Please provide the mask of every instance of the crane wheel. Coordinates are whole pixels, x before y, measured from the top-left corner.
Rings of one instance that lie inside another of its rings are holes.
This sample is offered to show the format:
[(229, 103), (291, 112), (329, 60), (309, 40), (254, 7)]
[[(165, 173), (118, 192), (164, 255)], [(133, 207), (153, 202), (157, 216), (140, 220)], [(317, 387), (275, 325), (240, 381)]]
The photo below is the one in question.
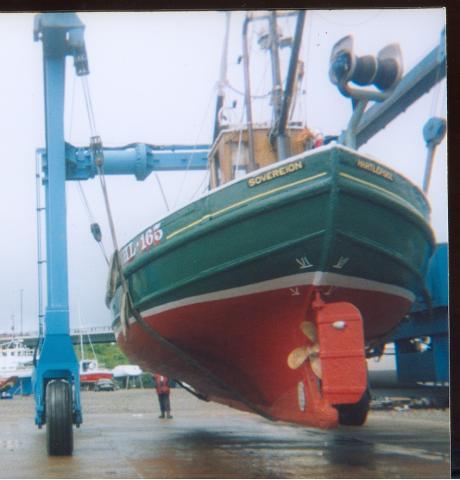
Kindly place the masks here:
[(51, 380), (46, 387), (46, 426), (47, 450), (49, 455), (71, 455), (73, 450), (73, 430), (71, 385), (67, 381), (61, 380)]
[(339, 425), (355, 426), (359, 426), (363, 425), (366, 421), (369, 410), (371, 397), (369, 390), (366, 390), (361, 398), (357, 403), (353, 404), (345, 404), (335, 405), (338, 411), (339, 415)]

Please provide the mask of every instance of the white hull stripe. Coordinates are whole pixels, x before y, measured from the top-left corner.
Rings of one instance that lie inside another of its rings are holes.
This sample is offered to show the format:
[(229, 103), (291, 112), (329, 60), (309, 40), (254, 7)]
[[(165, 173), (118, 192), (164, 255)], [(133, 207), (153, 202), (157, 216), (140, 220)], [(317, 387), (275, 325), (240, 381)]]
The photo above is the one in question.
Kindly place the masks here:
[(415, 299), (415, 295), (409, 290), (389, 284), (334, 273), (322, 272), (315, 272), (301, 273), (243, 286), (189, 297), (171, 302), (145, 310), (140, 313), (144, 316), (150, 316), (164, 312), (173, 309), (196, 304), (233, 298), (241, 296), (277, 290), (287, 288), (309, 286), (332, 286), (367, 291), (378, 292), (401, 297), (412, 303)]

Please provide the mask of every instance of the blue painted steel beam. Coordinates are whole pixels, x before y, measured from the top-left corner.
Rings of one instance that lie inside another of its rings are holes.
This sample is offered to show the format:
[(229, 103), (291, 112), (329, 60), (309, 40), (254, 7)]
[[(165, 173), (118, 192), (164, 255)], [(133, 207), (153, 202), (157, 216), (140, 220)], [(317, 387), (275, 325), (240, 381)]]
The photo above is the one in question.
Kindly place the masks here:
[[(137, 143), (115, 148), (103, 148), (104, 160), (104, 173), (108, 175), (134, 175), (139, 180), (143, 180), (153, 171), (207, 170), (208, 165), (208, 154), (210, 150), (210, 145), (199, 145), (193, 146), (183, 145), (154, 146), (141, 143)], [(74, 147), (66, 142), (66, 180), (86, 180), (98, 174), (93, 153), (90, 147)]]
[(403, 77), (390, 97), (384, 101), (375, 105), (367, 110), (364, 114), (356, 130), (356, 147), (358, 148), (365, 143), (373, 136), (386, 127), (386, 126), (435, 85), (445, 77), (446, 73), (445, 36), (445, 30), (442, 31), (440, 45), (434, 49)]
[(79, 365), (70, 338), (69, 329), (66, 208), (65, 182), (66, 177), (64, 128), (65, 55), (73, 55), (77, 73), (82, 74), (88, 73), (83, 38), (83, 25), (76, 15), (71, 13), (63, 14), (40, 14), (35, 17), (34, 39), (43, 41), (43, 59), (47, 156), (45, 185), (47, 256), (47, 303), (45, 313), (45, 336), (34, 371), (33, 377), (36, 411), (35, 422), (39, 427), (46, 422), (45, 411), (45, 395), (47, 382), (53, 379), (64, 379), (73, 386), (73, 422), (78, 426), (82, 421), (79, 384)]
[(446, 306), (434, 309), (431, 313), (428, 311), (414, 313), (408, 316), (397, 328), (389, 341), (391, 342), (404, 339), (410, 339), (419, 337), (441, 335), (448, 335), (448, 311)]

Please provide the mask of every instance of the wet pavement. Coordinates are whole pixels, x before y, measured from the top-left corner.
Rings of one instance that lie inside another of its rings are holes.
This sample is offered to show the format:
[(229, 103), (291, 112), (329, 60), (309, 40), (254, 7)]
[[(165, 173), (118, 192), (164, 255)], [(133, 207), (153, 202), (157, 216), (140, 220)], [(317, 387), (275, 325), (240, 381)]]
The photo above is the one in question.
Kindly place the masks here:
[(158, 420), (156, 397), (152, 390), (104, 392), (82, 392), (84, 423), (74, 434), (75, 449), (73, 457), (48, 457), (46, 453), (46, 433), (33, 425), (33, 399), (29, 397), (0, 401), (0, 478), (449, 478), (449, 411), (432, 410), (372, 412), (365, 427), (345, 427), (332, 431), (324, 431), (268, 421), (255, 415), (240, 412), (216, 404), (199, 401), (182, 390), (172, 390), (173, 420)]

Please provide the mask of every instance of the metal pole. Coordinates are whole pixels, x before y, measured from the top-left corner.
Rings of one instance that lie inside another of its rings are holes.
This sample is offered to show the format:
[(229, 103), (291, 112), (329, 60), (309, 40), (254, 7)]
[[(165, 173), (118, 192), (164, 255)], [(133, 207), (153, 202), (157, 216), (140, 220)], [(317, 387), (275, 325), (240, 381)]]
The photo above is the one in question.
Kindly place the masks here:
[(22, 338), (23, 332), (23, 289), (20, 289), (20, 335)]
[(65, 184), (65, 156), (63, 122), (64, 110), (65, 55), (55, 57), (50, 56), (44, 61), (45, 79), (46, 117), (47, 169), (45, 184), (46, 206), (47, 270), (47, 304), (45, 316), (48, 333), (57, 334), (69, 334), (68, 278), (67, 257), (66, 193)]
[(444, 118), (432, 117), (425, 123), (423, 130), (423, 134), (427, 149), (427, 156), (425, 169), (423, 183), (423, 190), (426, 195), (428, 192), (436, 147), (441, 143), (445, 136), (447, 127), (447, 123)]
[(270, 41), (270, 47), (272, 70), (272, 78), (273, 88), (272, 99), (274, 115), (274, 126), (270, 134), (271, 137), (276, 136), (276, 145), (278, 160), (282, 160), (288, 157), (287, 144), (287, 139), (285, 134), (280, 134), (276, 135), (279, 129), (279, 124), (281, 111), (282, 95), (282, 91), (281, 74), (279, 58), (279, 47), (277, 27), (276, 12), (274, 11), (270, 13), (269, 19)]
[(41, 207), (41, 197), (40, 192), (41, 190), (40, 159), (43, 155), (37, 152), (36, 157), (36, 216), (37, 238), (37, 266), (38, 288), (38, 301), (39, 337), (40, 339), (43, 335), (43, 322), (44, 318), (43, 309), (43, 265), (44, 261), (42, 257), (42, 231), (41, 212), (43, 211), (43, 207)]
[(248, 172), (252, 171), (258, 168), (255, 158), (254, 153), (253, 121), (252, 116), (251, 94), (250, 81), (249, 58), (249, 54), (247, 34), (248, 25), (252, 18), (247, 13), (243, 25), (243, 65), (245, 89), (245, 102), (248, 136)]
[(423, 191), (426, 195), (428, 193), (431, 176), (433, 163), (434, 159), (435, 150), (436, 146), (432, 144), (427, 146), (427, 153), (425, 169), (423, 183)]
[(225, 12), (226, 16), (225, 32), (222, 55), (221, 60), (219, 81), (218, 84), (218, 92), (216, 104), (214, 127), (213, 136), (213, 141), (215, 141), (219, 133), (220, 128), (219, 123), (219, 115), (221, 108), (222, 110), (225, 94), (224, 89), (226, 82), (227, 73), (228, 53), (229, 30), (230, 28), (230, 12)]
[(297, 71), (299, 53), (301, 44), (306, 11), (301, 9), (298, 14), (295, 33), (294, 36), (294, 42), (292, 47), (286, 82), (286, 86), (282, 105), (280, 115), (278, 130), (278, 134), (285, 134), (287, 123), (287, 119), (291, 105), (293, 89)]

